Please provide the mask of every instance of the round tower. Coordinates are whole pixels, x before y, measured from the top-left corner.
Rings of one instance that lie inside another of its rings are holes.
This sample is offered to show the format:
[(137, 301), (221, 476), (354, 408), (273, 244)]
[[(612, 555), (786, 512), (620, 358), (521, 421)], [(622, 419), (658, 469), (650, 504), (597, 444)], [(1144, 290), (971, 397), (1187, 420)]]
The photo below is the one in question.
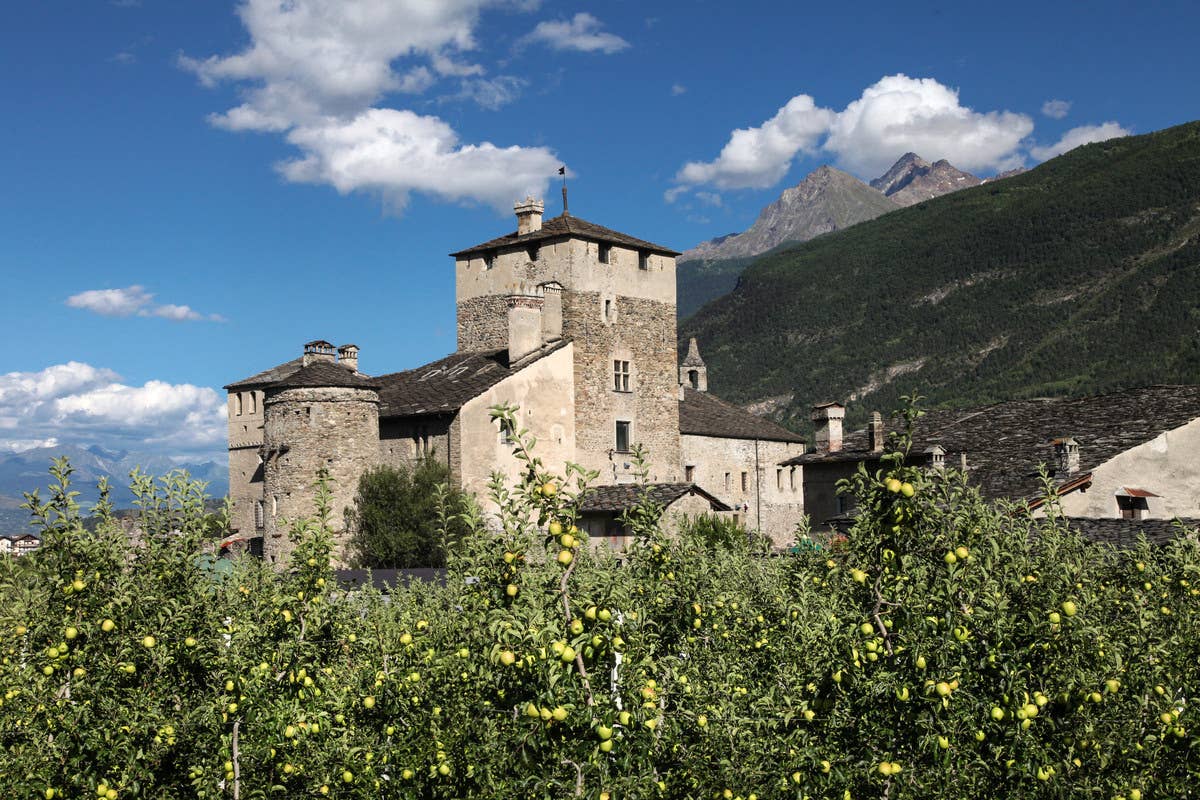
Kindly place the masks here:
[(264, 466), (264, 559), (283, 566), (294, 546), (288, 535), (292, 522), (315, 515), (315, 483), (322, 469), (328, 473), (332, 495), (330, 524), (335, 534), (334, 562), (345, 562), (345, 509), (353, 504), (360, 476), (378, 462), (379, 444), (378, 390), (374, 382), (350, 367), (316, 353), (310, 360), (307, 346), (304, 366), (267, 388), (264, 403), (263, 458)]

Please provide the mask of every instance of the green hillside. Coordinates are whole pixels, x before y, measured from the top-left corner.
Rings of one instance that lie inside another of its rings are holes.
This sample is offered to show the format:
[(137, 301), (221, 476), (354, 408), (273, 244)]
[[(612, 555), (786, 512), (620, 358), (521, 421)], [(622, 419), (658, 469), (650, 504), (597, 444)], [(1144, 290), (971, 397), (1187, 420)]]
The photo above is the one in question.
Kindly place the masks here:
[(852, 422), (870, 410), (894, 408), (900, 395), (918, 390), (934, 405), (969, 405), (1017, 397), (1076, 394), (1151, 383), (1200, 382), (1200, 122), (1154, 133), (1085, 146), (1018, 176), (938, 198), (758, 259), (745, 269), (737, 289), (702, 308), (680, 326), (680, 340), (698, 337), (714, 391), (738, 402), (777, 398), (781, 420), (803, 428), (812, 402), (858, 396), (850, 408)]

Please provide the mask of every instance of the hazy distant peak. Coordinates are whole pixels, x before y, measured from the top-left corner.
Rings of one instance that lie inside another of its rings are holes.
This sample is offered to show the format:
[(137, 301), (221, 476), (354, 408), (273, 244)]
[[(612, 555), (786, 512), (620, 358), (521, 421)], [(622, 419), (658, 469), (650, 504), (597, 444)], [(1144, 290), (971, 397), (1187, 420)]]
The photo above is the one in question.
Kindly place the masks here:
[(901, 205), (908, 206), (964, 188), (977, 185), (982, 182), (978, 177), (957, 169), (947, 159), (941, 159), (931, 164), (914, 153), (909, 152), (904, 155), (883, 175), (871, 181), (870, 185)]

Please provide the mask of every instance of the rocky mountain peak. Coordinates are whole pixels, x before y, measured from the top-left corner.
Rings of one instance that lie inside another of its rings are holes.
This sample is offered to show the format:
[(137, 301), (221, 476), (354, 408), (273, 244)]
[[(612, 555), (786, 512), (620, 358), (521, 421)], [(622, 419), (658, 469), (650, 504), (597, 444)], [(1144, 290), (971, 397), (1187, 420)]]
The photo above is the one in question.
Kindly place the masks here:
[(957, 169), (947, 159), (941, 159), (931, 164), (910, 151), (904, 155), (883, 175), (872, 181), (870, 185), (901, 205), (908, 206), (964, 188), (977, 185), (982, 182), (978, 177)]

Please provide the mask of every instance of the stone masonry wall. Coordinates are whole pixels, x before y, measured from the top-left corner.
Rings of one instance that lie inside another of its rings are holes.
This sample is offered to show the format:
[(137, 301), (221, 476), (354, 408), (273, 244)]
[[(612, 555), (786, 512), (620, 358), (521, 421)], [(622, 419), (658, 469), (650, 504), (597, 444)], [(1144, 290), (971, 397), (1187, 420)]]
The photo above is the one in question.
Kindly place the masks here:
[(457, 307), (457, 335), (458, 351), (465, 352), (484, 350), (503, 349), (507, 347), (508, 331), (507, 303), (504, 295), (492, 295), (459, 300)]
[(380, 420), (379, 463), (412, 470), (424, 453), (430, 453), (440, 462), (446, 464), (453, 473), (451, 425), (449, 417), (427, 416)]
[(286, 531), (289, 523), (315, 514), (314, 485), (319, 470), (326, 468), (331, 478), (332, 500), (332, 527), (335, 533), (335, 561), (344, 561), (345, 535), (344, 509), (352, 505), (361, 473), (379, 461), (378, 394), (372, 390), (352, 388), (294, 388), (267, 395), (264, 440), (267, 453), (264, 469), (264, 490), (266, 501), (264, 556), (269, 562), (284, 562), (293, 548)]
[[(751, 529), (757, 529), (768, 535), (777, 547), (790, 545), (795, 527), (804, 514), (804, 486), (800, 467), (780, 467), (779, 462), (803, 453), (803, 444), (772, 441), (762, 441), (691, 435), (683, 435), (681, 439), (682, 465), (692, 468), (692, 482), (735, 508), (739, 519)], [(742, 480), (743, 473), (746, 477), (744, 490)]]
[(259, 472), (259, 449), (263, 442), (263, 392), (259, 390), (245, 390), (240, 392), (229, 392), (227, 400), (227, 430), (229, 453), (229, 492), (233, 505), (230, 524), (242, 536), (255, 536), (254, 504), (263, 498), (261, 476)]

